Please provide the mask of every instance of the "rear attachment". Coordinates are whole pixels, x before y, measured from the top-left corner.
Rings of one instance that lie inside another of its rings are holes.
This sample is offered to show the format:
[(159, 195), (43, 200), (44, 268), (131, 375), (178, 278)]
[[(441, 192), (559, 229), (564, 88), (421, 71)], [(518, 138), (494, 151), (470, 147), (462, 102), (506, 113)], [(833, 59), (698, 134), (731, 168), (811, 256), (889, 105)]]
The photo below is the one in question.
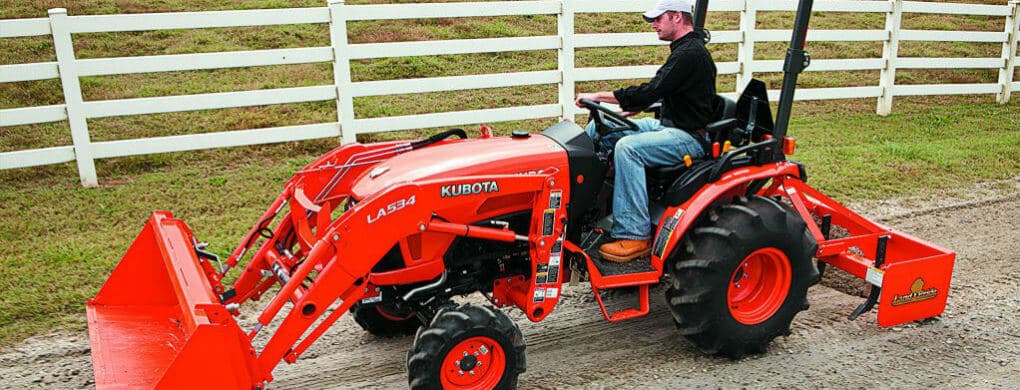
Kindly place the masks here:
[[(885, 327), (938, 316), (943, 312), (947, 301), (955, 256), (954, 252), (872, 222), (862, 217), (799, 180), (791, 179), (777, 180), (772, 187), (764, 192), (768, 195), (781, 194), (790, 198), (794, 206), (805, 220), (819, 244), (816, 257), (823, 262), (836, 266), (870, 283), (873, 287), (867, 301), (854, 310), (850, 318), (854, 319), (878, 305), (877, 323)], [(830, 239), (832, 226), (838, 226), (846, 231), (846, 237)], [(821, 224), (813, 223), (817, 217)]]

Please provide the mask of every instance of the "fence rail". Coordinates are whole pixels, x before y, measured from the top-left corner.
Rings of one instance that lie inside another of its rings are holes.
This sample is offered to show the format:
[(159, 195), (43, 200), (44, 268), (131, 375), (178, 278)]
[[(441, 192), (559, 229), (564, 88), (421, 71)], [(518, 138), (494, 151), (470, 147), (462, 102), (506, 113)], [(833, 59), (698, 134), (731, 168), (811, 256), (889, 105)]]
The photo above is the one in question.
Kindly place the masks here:
[[(74, 145), (0, 153), (0, 170), (77, 161), (80, 179), (84, 186), (98, 185), (94, 159), (337, 137), (351, 143), (357, 134), (476, 123), (479, 117), (491, 122), (570, 116), (581, 111), (572, 104), (576, 82), (649, 78), (659, 65), (576, 68), (574, 59), (577, 48), (665, 45), (652, 33), (575, 34), (574, 18), (577, 13), (637, 13), (649, 8), (656, 0), (558, 0), (372, 5), (346, 5), (344, 0), (328, 0), (327, 7), (282, 9), (84, 16), (68, 16), (63, 9), (52, 9), (48, 18), (0, 20), (0, 38), (52, 35), (57, 62), (0, 65), (0, 83), (61, 79), (65, 104), (0, 110), (0, 126), (15, 126), (68, 120)], [(894, 0), (872, 1), (816, 1), (815, 12), (861, 12), (886, 14), (886, 27), (881, 30), (811, 30), (807, 41), (883, 42), (882, 58), (815, 60), (807, 71), (882, 71), (876, 86), (800, 89), (796, 100), (877, 98), (879, 115), (889, 114), (894, 96), (974, 94), (994, 94), (1003, 105), (1020, 86), (1014, 79), (1020, 22), (1016, 0), (1006, 5), (978, 5)], [(212, 53), (81, 59), (75, 57), (71, 34), (113, 32), (282, 25), (289, 24), (328, 24), (331, 46)], [(333, 63), (334, 84), (320, 86), (99, 101), (83, 101), (79, 77), (297, 64)], [(101, 142), (90, 142), (87, 119), (331, 100), (337, 103), (337, 121), (329, 123)], [(515, 15), (556, 15), (558, 35), (544, 36), (355, 44), (348, 43), (347, 21), (508, 16)], [(360, 59), (541, 50), (557, 50), (558, 69), (545, 71), (357, 82), (351, 80), (350, 61)], [(558, 103), (553, 104), (362, 119), (354, 117), (353, 97), (390, 95), (551, 84), (559, 85)], [(783, 60), (755, 60), (755, 42), (787, 42), (790, 31), (756, 29), (758, 12), (796, 10), (795, 0), (714, 0), (709, 11), (740, 12), (740, 30), (713, 32), (713, 43), (738, 43), (737, 61), (717, 63), (719, 74), (737, 75), (737, 91), (757, 73), (782, 72)], [(969, 15), (1006, 17), (1003, 32), (911, 30), (900, 29), (903, 13)], [(969, 42), (1002, 43), (1000, 58), (905, 58), (897, 56), (900, 41)], [(913, 85), (895, 85), (896, 69), (999, 69), (998, 83)]]

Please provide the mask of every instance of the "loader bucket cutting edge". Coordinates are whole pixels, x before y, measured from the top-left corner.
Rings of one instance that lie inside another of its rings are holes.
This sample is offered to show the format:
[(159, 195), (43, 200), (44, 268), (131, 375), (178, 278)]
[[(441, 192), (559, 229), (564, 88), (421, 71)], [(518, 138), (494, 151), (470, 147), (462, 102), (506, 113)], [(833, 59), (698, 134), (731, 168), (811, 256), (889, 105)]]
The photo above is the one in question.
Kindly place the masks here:
[(89, 300), (86, 308), (96, 388), (250, 388), (259, 383), (255, 352), (244, 333), (219, 301), (205, 275), (194, 252), (192, 234), (186, 225), (167, 212), (155, 212), (96, 296)]

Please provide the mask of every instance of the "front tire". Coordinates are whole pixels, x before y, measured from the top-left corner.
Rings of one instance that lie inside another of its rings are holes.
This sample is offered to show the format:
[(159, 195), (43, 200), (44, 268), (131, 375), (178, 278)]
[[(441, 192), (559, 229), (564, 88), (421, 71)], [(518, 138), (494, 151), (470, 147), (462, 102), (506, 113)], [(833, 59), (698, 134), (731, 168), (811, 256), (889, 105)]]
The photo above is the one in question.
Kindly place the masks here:
[(789, 334), (791, 322), (797, 313), (808, 308), (807, 289), (818, 279), (818, 271), (812, 259), (818, 245), (804, 222), (792, 208), (769, 198), (751, 196), (717, 208), (706, 221), (688, 233), (674, 254), (671, 262), (672, 282), (665, 294), (678, 329), (703, 352), (738, 358), (748, 353), (762, 353), (776, 336)]
[(518, 377), (525, 369), (525, 341), (519, 328), (505, 313), (492, 307), (464, 304), (457, 307), (440, 311), (428, 326), (419, 330), (412, 349), (408, 354), (407, 364), (410, 388), (414, 390), (427, 389), (515, 389)]

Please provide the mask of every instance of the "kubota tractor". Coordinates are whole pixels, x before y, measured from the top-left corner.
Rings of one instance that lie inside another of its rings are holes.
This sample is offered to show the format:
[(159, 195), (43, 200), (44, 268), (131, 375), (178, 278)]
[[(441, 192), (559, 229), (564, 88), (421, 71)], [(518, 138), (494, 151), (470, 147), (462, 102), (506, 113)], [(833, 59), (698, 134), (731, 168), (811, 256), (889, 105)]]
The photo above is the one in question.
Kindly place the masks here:
[[(718, 97), (718, 120), (706, 128), (713, 140), (711, 156), (675, 166), (647, 169), (655, 236), (651, 255), (622, 265), (601, 260), (597, 249), (611, 226), (612, 151), (599, 149), (579, 126), (565, 120), (536, 135), (519, 132), (497, 138), (485, 127), (479, 137), (470, 140), (462, 130), (452, 130), (422, 141), (343, 145), (298, 171), (225, 262), (205, 250), (185, 224), (167, 212), (155, 212), (101, 290), (86, 306), (97, 388), (264, 388), (280, 360), (292, 363), (342, 315), (350, 313), (360, 326), (379, 337), (416, 334), (406, 362), (411, 389), (513, 388), (525, 367), (525, 342), (519, 327), (500, 309), (517, 308), (532, 321), (541, 321), (557, 306), (566, 278), (587, 279), (607, 321), (620, 321), (648, 314), (650, 287), (668, 279), (665, 296), (679, 332), (707, 353), (735, 356), (763, 351), (776, 336), (789, 333), (792, 318), (807, 307), (806, 291), (829, 263), (873, 284), (871, 295), (853, 317), (878, 305), (878, 324), (889, 326), (939, 315), (945, 307), (955, 253), (870, 222), (808, 186), (805, 167), (786, 158), (794, 152), (795, 141), (786, 134), (797, 76), (809, 63), (803, 48), (812, 0), (800, 0), (777, 116), (774, 122), (763, 82), (753, 81), (736, 102)], [(586, 103), (602, 134), (632, 127), (631, 122), (598, 104)], [(599, 291), (637, 288), (637, 307), (614, 312), (607, 310)], [(257, 301), (267, 300), (254, 323), (243, 328), (236, 316)], [(455, 304), (453, 298), (480, 291), (493, 305)], [(698, 34), (708, 37), (703, 28), (707, 1), (699, 1), (695, 16)], [(847, 233), (842, 238), (829, 238), (834, 224)], [(230, 271), (238, 272), (232, 285), (222, 282)], [(263, 332), (269, 332), (266, 342), (252, 343)]]

